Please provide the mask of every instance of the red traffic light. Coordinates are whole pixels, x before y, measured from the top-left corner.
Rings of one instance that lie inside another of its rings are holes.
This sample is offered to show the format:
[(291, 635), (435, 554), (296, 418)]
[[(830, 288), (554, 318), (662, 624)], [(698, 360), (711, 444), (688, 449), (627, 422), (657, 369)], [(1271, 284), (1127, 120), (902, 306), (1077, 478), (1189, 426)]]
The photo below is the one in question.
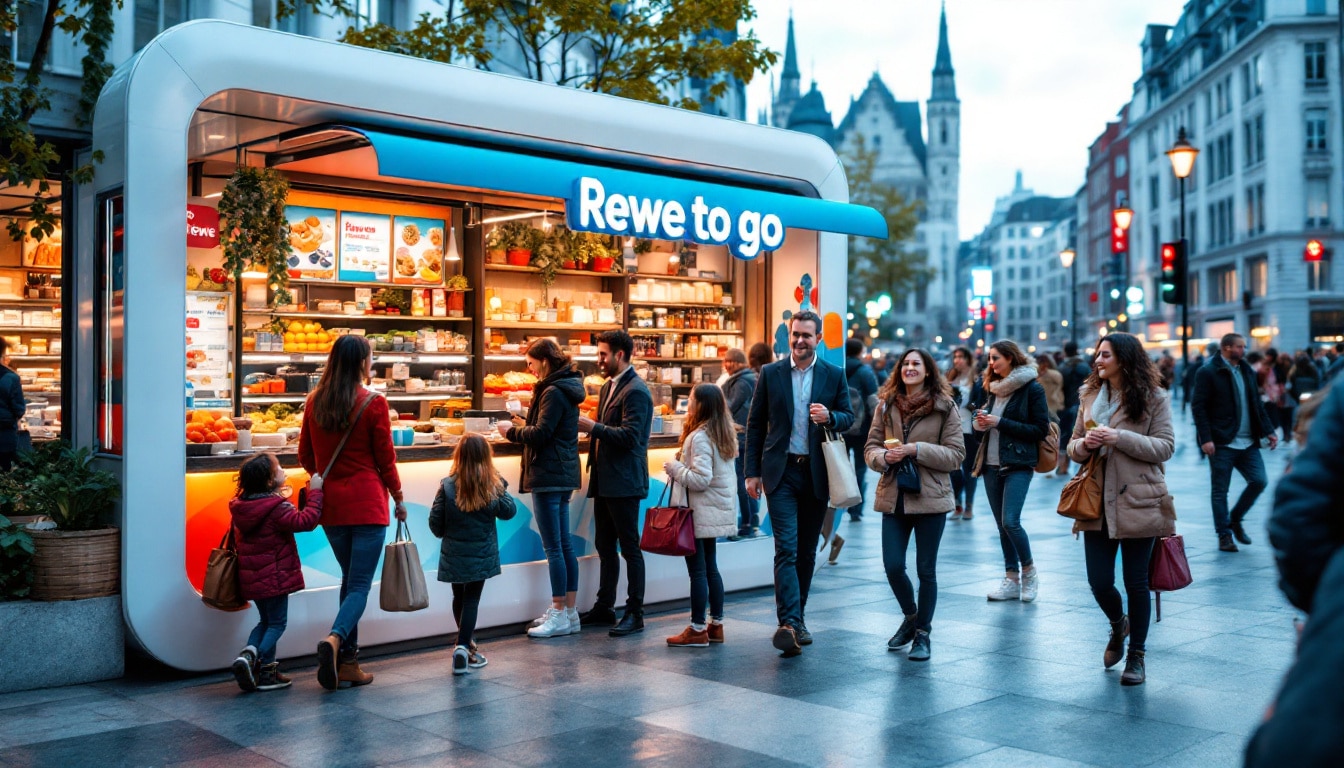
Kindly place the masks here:
[(1128, 242), (1128, 231), (1117, 226), (1112, 229), (1111, 245), (1112, 253), (1117, 254), (1123, 253), (1129, 251)]
[(1304, 252), (1304, 262), (1318, 262), (1322, 260), (1326, 249), (1320, 240), (1312, 239), (1307, 242)]

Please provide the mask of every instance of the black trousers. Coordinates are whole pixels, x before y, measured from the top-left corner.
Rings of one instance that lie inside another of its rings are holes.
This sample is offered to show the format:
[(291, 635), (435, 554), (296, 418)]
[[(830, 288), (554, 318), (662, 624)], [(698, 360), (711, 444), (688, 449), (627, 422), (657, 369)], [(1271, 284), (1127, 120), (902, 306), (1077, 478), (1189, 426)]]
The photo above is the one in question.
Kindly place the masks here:
[(645, 593), (645, 565), (640, 547), (639, 512), (641, 497), (621, 497), (617, 498), (597, 497), (595, 501), (595, 547), (600, 557), (600, 572), (596, 606), (614, 608), (620, 573), (618, 554), (624, 558), (628, 571), (628, 587), (625, 611), (641, 612)]
[(457, 644), (470, 648), (477, 619), (480, 600), (485, 582), (483, 580), (464, 583), (452, 583), (451, 587), (453, 596), (452, 607), (454, 618), (459, 627)]

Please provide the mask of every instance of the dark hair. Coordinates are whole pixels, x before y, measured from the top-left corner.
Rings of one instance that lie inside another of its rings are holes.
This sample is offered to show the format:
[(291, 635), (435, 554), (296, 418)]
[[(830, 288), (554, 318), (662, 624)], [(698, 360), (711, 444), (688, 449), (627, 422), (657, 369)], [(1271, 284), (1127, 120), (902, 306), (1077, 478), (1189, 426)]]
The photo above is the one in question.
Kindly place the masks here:
[[(990, 344), (990, 349), (994, 350), (1011, 362), (1013, 369), (1030, 364), (1030, 360), (1012, 340), (1000, 340)], [(986, 353), (986, 363), (983, 383), (987, 390), (991, 383), (1000, 379), (988, 363), (988, 354)]]
[(553, 374), (569, 365), (570, 358), (553, 339), (546, 337), (536, 339), (530, 343), (525, 352), (525, 356), (541, 362), (547, 366), (548, 374)]
[(745, 365), (747, 362), (747, 356), (740, 348), (729, 348), (724, 353), (724, 360), (726, 361)]
[(1221, 337), (1219, 348), (1226, 348), (1235, 345), (1239, 340), (1244, 342), (1245, 337), (1237, 333), (1228, 333)]
[(748, 352), (748, 361), (752, 368), (758, 370), (763, 366), (771, 362), (772, 354), (770, 347), (763, 342), (757, 342), (752, 345)]
[(864, 345), (861, 339), (855, 337), (851, 337), (845, 341), (845, 354), (847, 358), (856, 358), (861, 356), (864, 350)]
[(809, 310), (810, 311), (803, 311), (793, 314), (790, 320), (790, 330), (793, 323), (798, 322), (809, 322), (813, 323), (816, 335), (820, 336), (822, 332), (822, 320), (819, 315)]
[(1072, 340), (1064, 342), (1063, 349), (1063, 353), (1068, 357), (1072, 357), (1078, 355), (1078, 346), (1076, 342)]
[(270, 493), (276, 490), (274, 476), (275, 456), (270, 453), (261, 453), (250, 458), (241, 467), (236, 478), (238, 497)]
[[(1148, 410), (1150, 402), (1155, 399), (1162, 388), (1160, 373), (1136, 336), (1123, 332), (1112, 332), (1101, 338), (1097, 345), (1098, 355), (1101, 344), (1109, 344), (1122, 376), (1121, 397), (1120, 404), (1131, 421), (1138, 422)], [(1094, 354), (1092, 370), (1084, 385), (1088, 390), (1099, 391), (1102, 381), (1096, 370)]]
[(631, 336), (624, 330), (616, 329), (602, 332), (597, 339), (599, 344), (606, 343), (613, 353), (624, 352), (624, 363), (630, 363), (633, 356), (634, 345)]
[(9, 343), (2, 337), (0, 337), (0, 357), (4, 356), (8, 351)]
[(1056, 368), (1053, 360), (1049, 355), (1041, 354), (1035, 358), (1039, 371), (1052, 370)]
[(889, 406), (894, 406), (898, 395), (910, 396), (899, 373), (904, 361), (910, 354), (916, 354), (922, 359), (926, 372), (923, 387), (929, 389), (935, 400), (951, 398), (951, 389), (944, 377), (940, 375), (936, 362), (930, 353), (921, 348), (913, 347), (903, 351), (892, 368), (888, 379), (878, 392), (878, 398)]
[(1264, 359), (1264, 355), (1258, 351), (1252, 351), (1246, 355), (1245, 361), (1254, 366)]
[(336, 339), (329, 354), (325, 369), (316, 388), (309, 396), (305, 412), (305, 418), (311, 418), (319, 427), (332, 432), (343, 432), (348, 426), (359, 390), (364, 381), (365, 363), (371, 357), (371, 347), (365, 336), (343, 335)]

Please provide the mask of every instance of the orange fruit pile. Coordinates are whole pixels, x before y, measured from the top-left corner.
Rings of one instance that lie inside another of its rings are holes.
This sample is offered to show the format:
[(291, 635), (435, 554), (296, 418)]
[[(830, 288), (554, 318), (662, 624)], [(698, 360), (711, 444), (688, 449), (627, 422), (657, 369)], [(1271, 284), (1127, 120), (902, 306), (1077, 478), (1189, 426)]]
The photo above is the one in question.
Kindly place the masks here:
[(335, 338), (322, 328), (321, 323), (299, 320), (293, 320), (285, 327), (283, 351), (289, 353), (329, 353)]
[(233, 442), (238, 439), (238, 433), (233, 423), (225, 414), (215, 411), (198, 410), (187, 413), (186, 436), (186, 441), (192, 443), (208, 443)]

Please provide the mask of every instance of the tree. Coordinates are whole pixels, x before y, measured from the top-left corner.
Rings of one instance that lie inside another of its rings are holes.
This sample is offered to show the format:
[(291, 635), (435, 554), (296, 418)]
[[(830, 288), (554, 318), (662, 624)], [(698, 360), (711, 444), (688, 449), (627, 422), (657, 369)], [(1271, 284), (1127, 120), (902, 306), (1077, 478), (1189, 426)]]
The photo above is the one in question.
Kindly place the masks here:
[[(868, 149), (861, 133), (852, 148), (842, 157), (850, 187), (850, 203), (872, 207), (883, 215), (888, 225), (889, 235), (886, 240), (862, 237), (850, 237), (849, 283), (852, 304), (861, 305), (863, 301), (885, 292), (899, 305), (901, 297), (921, 288), (935, 274), (935, 270), (927, 265), (924, 253), (912, 247), (922, 208), (920, 201), (908, 202), (897, 189), (873, 178), (878, 152)], [(870, 292), (867, 297), (855, 295), (862, 290)]]

